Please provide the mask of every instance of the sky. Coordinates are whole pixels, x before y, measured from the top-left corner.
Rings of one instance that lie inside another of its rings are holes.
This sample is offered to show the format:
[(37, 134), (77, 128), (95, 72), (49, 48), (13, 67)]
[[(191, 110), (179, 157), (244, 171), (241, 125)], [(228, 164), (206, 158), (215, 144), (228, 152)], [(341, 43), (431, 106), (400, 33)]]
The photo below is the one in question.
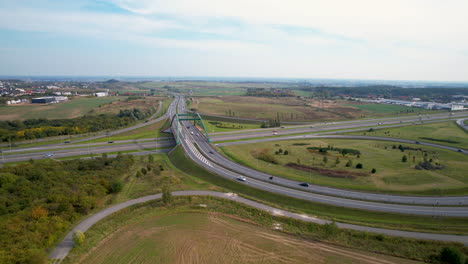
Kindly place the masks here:
[(237, 0), (0, 0), (0, 75), (33, 75), (179, 76), (302, 78), (412, 80), (453, 81), (468, 81), (468, 0)]

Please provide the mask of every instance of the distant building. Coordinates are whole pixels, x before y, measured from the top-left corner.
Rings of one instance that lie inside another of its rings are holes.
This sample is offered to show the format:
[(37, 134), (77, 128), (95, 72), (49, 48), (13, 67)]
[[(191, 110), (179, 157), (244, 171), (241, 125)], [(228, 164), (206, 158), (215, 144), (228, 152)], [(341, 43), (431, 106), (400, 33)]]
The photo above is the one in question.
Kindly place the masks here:
[(103, 97), (108, 96), (108, 92), (98, 92), (94, 94), (96, 95), (94, 96), (99, 97)]
[(37, 98), (33, 98), (31, 101), (31, 103), (42, 104), (52, 103), (56, 101), (54, 97), (41, 97)]
[(451, 110), (454, 111), (463, 110), (464, 108), (464, 106), (462, 105), (452, 104), (451, 106)]
[(68, 97), (62, 96), (55, 96), (54, 99), (55, 97), (55, 101), (59, 102), (63, 101), (67, 101), (68, 99)]

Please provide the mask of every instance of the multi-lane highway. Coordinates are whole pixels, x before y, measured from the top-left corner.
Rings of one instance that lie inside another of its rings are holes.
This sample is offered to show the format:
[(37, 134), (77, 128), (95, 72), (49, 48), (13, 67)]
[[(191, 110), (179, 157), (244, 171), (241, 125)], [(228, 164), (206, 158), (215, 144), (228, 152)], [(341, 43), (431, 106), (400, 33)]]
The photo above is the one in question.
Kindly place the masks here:
[[(466, 204), (466, 199), (463, 197), (456, 197), (456, 199), (436, 197), (401, 196), (373, 194), (349, 191), (348, 195), (354, 199), (338, 197), (344, 191), (327, 187), (320, 190), (321, 193), (327, 193), (327, 195), (319, 194), (303, 190), (298, 190), (299, 188), (308, 189), (312, 187), (300, 187), (297, 182), (284, 179), (274, 178), (274, 183), (269, 180), (270, 175), (250, 169), (235, 163), (217, 153), (207, 141), (202, 134), (197, 131), (186, 121), (181, 127), (180, 142), (188, 157), (198, 164), (222, 177), (233, 180), (237, 180), (241, 176), (246, 177), (246, 181), (238, 181), (252, 187), (300, 199), (340, 206), (369, 210), (409, 214), (449, 216), (455, 216), (464, 217), (468, 216), (468, 207), (437, 207), (442, 204), (459, 205), (460, 198), (462, 198), (462, 204)], [(394, 204), (390, 203), (421, 204), (432, 205), (434, 206), (421, 206)], [(184, 112), (184, 105), (180, 104), (178, 110), (179, 114)], [(362, 200), (376, 200), (387, 203), (370, 202)], [(175, 123), (173, 129), (175, 132)]]

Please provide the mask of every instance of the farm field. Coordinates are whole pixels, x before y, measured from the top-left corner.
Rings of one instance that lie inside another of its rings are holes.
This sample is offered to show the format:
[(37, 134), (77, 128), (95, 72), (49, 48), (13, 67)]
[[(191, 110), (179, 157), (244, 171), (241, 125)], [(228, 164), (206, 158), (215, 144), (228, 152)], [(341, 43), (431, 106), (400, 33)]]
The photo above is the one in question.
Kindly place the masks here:
[(371, 132), (354, 132), (346, 133), (344, 134), (357, 135), (362, 135), (377, 136), (397, 138), (408, 139), (433, 143), (455, 147), (468, 149), (468, 134), (453, 121), (445, 121), (447, 122), (442, 122), (426, 124), (420, 124), (395, 128), (375, 129)]
[[(128, 263), (132, 262), (141, 263), (331, 263), (417, 263), (409, 260), (342, 247), (304, 239), (263, 227), (253, 223), (221, 214), (201, 212), (156, 213), (146, 212), (146, 217), (141, 217), (145, 212), (138, 212), (139, 221), (133, 221), (129, 224), (121, 225), (107, 237), (99, 242), (85, 254), (74, 256), (73, 260), (64, 263)], [(90, 239), (94, 239), (97, 232), (93, 232)]]
[(396, 105), (374, 104), (349, 104), (349, 101), (339, 100), (323, 100), (289, 97), (269, 98), (265, 97), (243, 96), (214, 96), (210, 97), (191, 97), (189, 107), (203, 114), (212, 115), (265, 120), (278, 118), (284, 122), (291, 122), (344, 120), (388, 116), (393, 116), (412, 115), (432, 113), (439, 113), (442, 111), (433, 111)]
[(33, 104), (23, 105), (0, 106), (0, 120), (21, 120), (39, 118), (55, 119), (74, 118), (82, 116), (92, 110), (99, 107), (99, 106), (125, 99), (127, 97), (79, 97), (63, 103), (43, 105), (31, 105)]
[[(375, 192), (430, 195), (468, 194), (468, 178), (465, 173), (468, 168), (468, 161), (464, 154), (412, 144), (403, 144), (404, 152), (399, 149), (399, 143), (363, 140), (350, 140), (323, 139), (319, 140), (296, 140), (241, 144), (221, 147), (225, 154), (235, 161), (250, 167), (275, 175), (309, 183), (333, 187)], [(418, 169), (414, 167), (425, 159), (433, 160), (431, 164), (440, 163), (444, 168), (432, 170)], [(342, 148), (360, 151), (359, 155), (348, 154), (342, 155)], [(330, 146), (339, 150), (326, 150), (322, 152), (318, 148), (326, 148)], [(362, 163), (362, 169), (356, 168), (357, 163)], [(403, 156), (406, 156), (406, 162), (402, 162)], [(348, 168), (347, 163), (352, 163)], [(370, 172), (375, 168), (375, 173)]]
[(130, 99), (132, 100), (127, 99), (123, 100), (115, 101), (111, 103), (103, 105), (97, 108), (93, 109), (88, 113), (92, 114), (118, 114), (120, 110), (130, 109), (137, 108), (143, 111), (153, 108), (157, 109), (159, 105), (159, 101), (163, 102), (168, 101), (168, 97), (164, 97), (147, 97), (136, 99)]
[(294, 122), (309, 121), (332, 120), (338, 120), (348, 118), (357, 118), (361, 116), (360, 110), (350, 107), (342, 107), (337, 103), (330, 102), (326, 104), (315, 103), (305, 99), (289, 98), (270, 98), (247, 96), (226, 96), (222, 97), (202, 97), (194, 98), (191, 102), (190, 108), (195, 108), (199, 112), (204, 114), (236, 117), (241, 118), (263, 119), (265, 120), (278, 118), (282, 121)]
[(166, 88), (170, 91), (178, 90), (178, 91), (187, 93), (191, 91), (193, 92), (193, 95), (200, 96), (230, 95), (241, 95), (245, 94), (245, 87), (257, 87), (257, 84), (244, 84), (221, 82), (195, 82), (186, 81), (182, 82), (149, 82), (138, 85), (143, 88)]

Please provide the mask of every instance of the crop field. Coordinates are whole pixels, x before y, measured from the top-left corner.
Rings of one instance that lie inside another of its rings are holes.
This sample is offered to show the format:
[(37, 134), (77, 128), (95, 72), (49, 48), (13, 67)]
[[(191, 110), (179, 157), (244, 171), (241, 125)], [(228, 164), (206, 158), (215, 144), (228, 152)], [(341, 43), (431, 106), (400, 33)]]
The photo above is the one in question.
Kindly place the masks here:
[(20, 105), (0, 106), (0, 120), (21, 120), (37, 118), (57, 119), (68, 118), (73, 118), (82, 116), (90, 111), (106, 104), (125, 99), (127, 97), (102, 97), (98, 98), (94, 97), (79, 97), (62, 103), (42, 105), (34, 105), (30, 104), (24, 105)]
[[(120, 227), (85, 254), (72, 263), (226, 263), (352, 263), (415, 263), (415, 262), (399, 258), (352, 249), (304, 239), (286, 234), (238, 219), (215, 213), (191, 212), (177, 212), (179, 213), (153, 215), (127, 225)], [(281, 224), (276, 227), (281, 228)]]
[(169, 90), (177, 90), (181, 92), (188, 92), (192, 91), (193, 95), (200, 96), (206, 96), (229, 95), (241, 95), (245, 94), (245, 88), (250, 87), (258, 87), (254, 85), (233, 83), (211, 82), (192, 82), (188, 81), (186, 82), (151, 82), (140, 84), (141, 87), (146, 88), (157, 88), (170, 87)]
[[(254, 143), (226, 146), (221, 148), (231, 159), (247, 166), (279, 176), (320, 185), (376, 192), (414, 194), (442, 195), (447, 194), (468, 194), (468, 177), (466, 173), (468, 166), (468, 161), (464, 154), (413, 144), (402, 144), (403, 152), (399, 147), (400, 143), (362, 140), (341, 140), (333, 139), (305, 140), (296, 140)], [(425, 159), (435, 165), (440, 163), (443, 168), (435, 169), (415, 169), (416, 166)], [(343, 154), (343, 149), (358, 150), (360, 154)], [(359, 162), (363, 168), (356, 168)], [(406, 162), (401, 161), (406, 155)], [(326, 150), (329, 145), (332, 149)], [(374, 168), (376, 173), (371, 173)], [(325, 149), (320, 151), (320, 147)]]
[(368, 131), (347, 133), (345, 134), (362, 135), (377, 136), (397, 138), (408, 139), (417, 141), (421, 141), (450, 146), (458, 148), (463, 148), (468, 149), (468, 134), (453, 121), (445, 121), (447, 122), (442, 122), (426, 124), (420, 124), (394, 128), (376, 129), (371, 132)]

